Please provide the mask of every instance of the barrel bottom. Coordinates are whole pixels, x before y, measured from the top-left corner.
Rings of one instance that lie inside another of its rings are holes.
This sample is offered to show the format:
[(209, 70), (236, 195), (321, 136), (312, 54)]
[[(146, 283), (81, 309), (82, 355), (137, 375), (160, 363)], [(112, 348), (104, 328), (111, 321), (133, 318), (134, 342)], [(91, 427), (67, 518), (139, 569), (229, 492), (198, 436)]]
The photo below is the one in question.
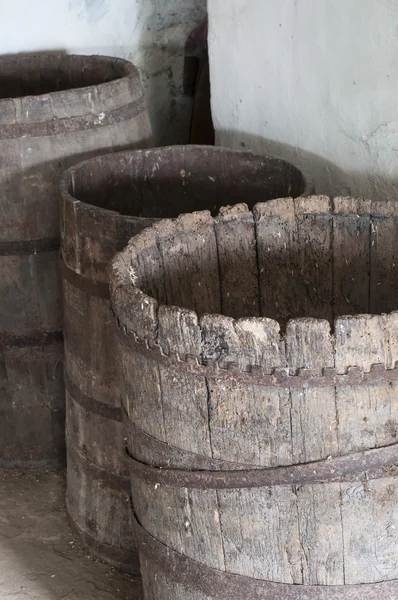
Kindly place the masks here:
[(68, 515), (73, 528), (80, 538), (81, 542), (97, 557), (118, 569), (136, 575), (140, 573), (139, 560), (132, 533), (130, 493), (130, 483), (128, 477), (123, 477), (110, 473), (87, 460), (80, 452), (68, 445), (67, 456), (68, 465), (67, 472), (67, 488), (66, 503)]
[(121, 571), (129, 573), (133, 575), (140, 575), (140, 565), (138, 552), (134, 551), (129, 552), (113, 546), (100, 542), (89, 533), (81, 528), (72, 518), (68, 501), (66, 502), (70, 526), (85, 547), (89, 549), (94, 556)]
[(143, 583), (144, 597), (149, 600), (214, 600), (214, 596), (210, 596), (188, 586), (182, 584), (171, 579), (168, 573), (160, 568), (143, 554), (140, 554), (142, 583)]
[(63, 342), (57, 342), (45, 346), (8, 347), (0, 352), (0, 468), (50, 468), (62, 466), (65, 462), (65, 395), (62, 375), (63, 365)]

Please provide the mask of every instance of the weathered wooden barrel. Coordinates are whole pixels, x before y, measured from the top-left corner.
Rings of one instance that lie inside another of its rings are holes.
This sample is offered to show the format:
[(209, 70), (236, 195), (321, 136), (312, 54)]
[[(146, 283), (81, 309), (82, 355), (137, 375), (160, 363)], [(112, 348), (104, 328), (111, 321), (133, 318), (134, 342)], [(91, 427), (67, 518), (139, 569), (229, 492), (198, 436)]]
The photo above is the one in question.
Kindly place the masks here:
[(137, 235), (114, 261), (111, 289), (112, 303), (118, 321), (124, 381), (124, 402), (134, 511), (133, 528), (139, 550), (146, 598), (153, 600), (231, 600), (393, 600), (398, 597), (398, 409), (398, 312), (391, 312), (398, 307), (398, 207), (396, 202), (373, 202), (348, 198), (311, 197), (279, 200), (256, 205), (251, 213), (243, 204), (223, 210), (213, 219), (207, 211), (160, 222)]
[(132, 236), (153, 223), (155, 218), (164, 216), (175, 217), (184, 209), (209, 208), (217, 209), (232, 198), (249, 199), (253, 203), (291, 191), (297, 196), (305, 190), (305, 183), (301, 173), (285, 162), (227, 149), (202, 146), (176, 146), (139, 151), (123, 152), (91, 159), (71, 169), (66, 173), (62, 183), (61, 251), (64, 294), (67, 409), (66, 424), (68, 455), (67, 478), (67, 504), (69, 514), (85, 543), (98, 555), (124, 569), (137, 571), (138, 563), (130, 527), (129, 472), (125, 458), (119, 386), (119, 361), (108, 288), (108, 265), (116, 252), (121, 250)]
[(0, 282), (1, 309), (0, 322), (0, 467), (33, 467), (54, 465), (63, 460), (65, 451), (62, 319), (61, 291), (58, 264), (59, 238), (59, 177), (63, 170), (79, 159), (114, 149), (147, 145), (151, 133), (138, 73), (132, 63), (114, 58), (41, 54), (37, 56), (0, 59), (0, 266), (2, 276)]

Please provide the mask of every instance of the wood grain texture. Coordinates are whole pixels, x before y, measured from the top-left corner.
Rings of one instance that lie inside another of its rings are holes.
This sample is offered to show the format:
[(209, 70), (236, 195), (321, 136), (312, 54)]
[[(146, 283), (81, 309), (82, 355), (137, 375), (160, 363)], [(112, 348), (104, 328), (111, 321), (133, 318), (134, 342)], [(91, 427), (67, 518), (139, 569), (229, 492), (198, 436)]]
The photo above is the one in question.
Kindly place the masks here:
[[(119, 382), (122, 361), (124, 373), (135, 372), (134, 387), (125, 385), (124, 404), (130, 418), (145, 432), (171, 444), (186, 443), (186, 450), (211, 456), (208, 421), (208, 390), (204, 377), (200, 382), (182, 374), (173, 374), (153, 361), (147, 361), (137, 354), (123, 353), (123, 361), (119, 356), (109, 301), (106, 297), (110, 259), (135, 235), (134, 248), (127, 263), (122, 264), (123, 275), (115, 284), (115, 305), (131, 306), (132, 310), (124, 326), (149, 339), (158, 338), (165, 347), (177, 344), (182, 352), (200, 358), (201, 334), (197, 316), (189, 310), (158, 309), (158, 302), (184, 305), (184, 298), (196, 297), (195, 309), (200, 312), (210, 305), (214, 311), (220, 311), (219, 269), (215, 227), (208, 225), (208, 212), (195, 213), (195, 217), (158, 220), (162, 216), (176, 217), (185, 209), (219, 208), (230, 193), (244, 196), (247, 181), (242, 179), (249, 165), (253, 180), (248, 186), (254, 198), (266, 198), (272, 188), (269, 177), (265, 177), (264, 161), (255, 155), (218, 148), (191, 146), (142, 150), (132, 150), (88, 160), (69, 170), (62, 181), (61, 225), (62, 257), (67, 269), (64, 282), (66, 371), (79, 392), (94, 401), (91, 408), (81, 407), (73, 394), (68, 394), (67, 421), (68, 444), (82, 454), (86, 460), (77, 469), (71, 450), (69, 462), (68, 507), (71, 516), (80, 529), (117, 548), (117, 521), (107, 519), (111, 507), (127, 521), (125, 495), (104, 484), (100, 502), (94, 511), (91, 505), (97, 491), (96, 479), (90, 474), (89, 463), (121, 476), (127, 475), (124, 452), (125, 436), (121, 423), (103, 415), (106, 409), (122, 411)], [(303, 192), (304, 179), (284, 163), (276, 161), (279, 185), (286, 185), (280, 173), (287, 168), (295, 180), (294, 192)], [(187, 233), (176, 252), (169, 245), (177, 231), (183, 238), (185, 229)], [(189, 249), (196, 243), (196, 262), (192, 269), (184, 248)], [(190, 538), (183, 527), (179, 538), (190, 547)], [(203, 262), (208, 266), (206, 278), (197, 277)], [(190, 234), (191, 218), (197, 223), (195, 239)], [(183, 399), (193, 395), (196, 399), (187, 405)], [(120, 537), (120, 546), (127, 550), (125, 537)], [(177, 508), (182, 503), (181, 498), (173, 496)], [(98, 402), (106, 407), (97, 415)], [(95, 289), (102, 290), (100, 297), (95, 296)], [(133, 296), (140, 299), (138, 303), (131, 302)], [(197, 515), (206, 511), (205, 503)], [(153, 501), (148, 490), (148, 505)], [(213, 493), (212, 506), (217, 500)], [(231, 176), (237, 184), (232, 187)]]
[[(133, 502), (140, 520), (158, 539), (170, 544), (174, 549), (195, 559), (205, 554), (211, 556), (211, 563), (216, 568), (224, 568), (217, 492), (209, 491), (205, 496), (196, 490), (180, 489), (168, 489), (158, 485), (152, 486), (138, 481), (133, 483)], [(207, 226), (209, 213), (195, 213), (186, 219), (178, 219), (175, 223), (164, 222), (155, 227), (165, 275), (165, 292), (169, 304), (178, 302), (184, 305), (184, 300), (195, 290), (196, 303), (195, 308), (200, 311), (210, 303), (216, 310), (220, 308), (220, 289), (213, 287), (218, 278), (218, 266), (214, 228)], [(174, 373), (152, 363), (158, 370), (156, 375), (158, 384), (156, 397), (159, 403), (157, 414), (162, 416), (162, 431), (163, 441), (206, 456), (212, 456), (208, 411), (208, 389), (206, 380), (181, 373)], [(159, 308), (157, 315), (157, 339), (167, 351), (177, 347), (181, 355), (188, 355), (199, 360), (201, 351), (201, 332), (196, 314), (192, 311), (169, 306)], [(130, 416), (131, 398), (144, 397), (140, 392), (142, 371), (136, 370), (133, 378), (125, 377), (126, 400)], [(195, 245), (196, 266), (188, 271), (184, 247), (189, 248), (191, 244)], [(181, 244), (176, 252), (168, 246), (176, 231), (182, 236)], [(199, 271), (200, 265), (205, 260), (210, 276), (204, 279), (196, 277), (195, 270)], [(198, 229), (197, 236), (193, 239), (184, 235), (193, 218)], [(138, 409), (135, 414), (140, 413), (138, 420), (144, 430), (148, 431), (148, 425), (142, 421), (142, 412)], [(209, 515), (215, 525), (210, 530), (207, 526)], [(155, 437), (160, 428), (151, 426), (151, 432)], [(159, 521), (153, 518), (153, 514), (161, 514)], [(193, 402), (185, 403), (187, 397), (193, 398)], [(151, 412), (151, 420), (158, 418)], [(175, 594), (177, 589), (172, 585)]]
[[(158, 366), (159, 378), (157, 398), (163, 417), (163, 430), (152, 427), (150, 435), (165, 442), (160, 463), (163, 468), (182, 468), (175, 449), (188, 451), (188, 467), (199, 470), (205, 457), (232, 462), (234, 469), (313, 464), (349, 454), (397, 444), (397, 385), (386, 377), (398, 360), (397, 313), (382, 314), (386, 296), (381, 290), (374, 303), (376, 313), (358, 314), (355, 310), (370, 310), (373, 278), (381, 272), (383, 248), (379, 237), (376, 256), (371, 244), (375, 219), (395, 218), (395, 208), (350, 198), (283, 199), (256, 206), (252, 220), (245, 207), (229, 208), (215, 220), (208, 214), (185, 216), (180, 224), (156, 225), (156, 248), (168, 248), (162, 255), (166, 301), (145, 296), (148, 277), (144, 263), (137, 269), (137, 282), (143, 282), (142, 290), (130, 291), (123, 273), (139, 248), (133, 240), (117, 260), (119, 283), (112, 287), (112, 301), (121, 330), (126, 396), (130, 420), (137, 418), (130, 412), (141, 383), (131, 361), (139, 357), (143, 368)], [(137, 474), (132, 479), (134, 509), (143, 528), (168, 547), (199, 562), (231, 573), (277, 583), (295, 583), (300, 596), (300, 586), (338, 586), (397, 580), (396, 487), (394, 466), (385, 464), (385, 476), (368, 481), (365, 472), (349, 482), (329, 482), (223, 490), (175, 487), (167, 483), (153, 485)], [(242, 264), (254, 266), (254, 271), (247, 268), (248, 290), (257, 264), (261, 314), (248, 315), (239, 293), (231, 315), (224, 313), (225, 289), (243, 283), (225, 266), (239, 261), (239, 249), (244, 247), (247, 254)], [(183, 600), (188, 592), (196, 599), (202, 596), (188, 585), (182, 587), (154, 566), (164, 584), (161, 589), (151, 575), (149, 558), (145, 558), (145, 584), (153, 600)], [(307, 387), (307, 377), (327, 377), (330, 372), (341, 374), (354, 367), (360, 372), (375, 374), (374, 383)], [(261, 383), (260, 373), (268, 374), (280, 368), (303, 384), (271, 387)], [(159, 449), (148, 440), (142, 453), (129, 438), (131, 454), (146, 464), (157, 465)], [(197, 231), (211, 232), (215, 226), (218, 274), (210, 243), (204, 253)], [(206, 280), (206, 288), (196, 296), (196, 288), (190, 284), (184, 287), (183, 270), (194, 272), (195, 281)], [(142, 310), (144, 324), (150, 313), (139, 304), (145, 299), (153, 303), (151, 328), (139, 322)], [(141, 354), (139, 339), (147, 336), (150, 330), (152, 348)], [(255, 226), (256, 253), (248, 240), (241, 242), (239, 236), (253, 236), (249, 223)], [(204, 365), (203, 376), (189, 372), (189, 361)], [(389, 297), (393, 275), (383, 275)], [(171, 357), (169, 363), (160, 360), (161, 354)], [(346, 310), (346, 304), (356, 307), (353, 314)], [(183, 306), (169, 306), (181, 301)]]
[(334, 306), (335, 316), (360, 314), (369, 312), (370, 235), (370, 202), (366, 200), (353, 200), (349, 198), (334, 198), (334, 210), (336, 214), (333, 219), (333, 248), (334, 268), (333, 279), (335, 288), (334, 293)]
[[(0, 293), (2, 304), (0, 320), (0, 346), (7, 336), (0, 401), (5, 431), (0, 437), (0, 466), (55, 466), (65, 462), (65, 397), (63, 392), (62, 345), (62, 292), (58, 265), (59, 251), (59, 180), (64, 169), (84, 158), (137, 144), (147, 144), (151, 134), (138, 73), (132, 64), (124, 60), (101, 57), (71, 56), (45, 53), (37, 56), (1, 57), (0, 62), (1, 96), (0, 105), (0, 265), (1, 272)], [(28, 349), (12, 347), (11, 336), (26, 336), (27, 341), (40, 333), (54, 336), (59, 331), (58, 347), (33, 346)]]
[(231, 317), (260, 316), (260, 300), (259, 296), (257, 254), (254, 221), (253, 217), (246, 204), (239, 204), (231, 208), (227, 207), (221, 211), (215, 223), (215, 228), (217, 239), (217, 246), (221, 288), (222, 313)]

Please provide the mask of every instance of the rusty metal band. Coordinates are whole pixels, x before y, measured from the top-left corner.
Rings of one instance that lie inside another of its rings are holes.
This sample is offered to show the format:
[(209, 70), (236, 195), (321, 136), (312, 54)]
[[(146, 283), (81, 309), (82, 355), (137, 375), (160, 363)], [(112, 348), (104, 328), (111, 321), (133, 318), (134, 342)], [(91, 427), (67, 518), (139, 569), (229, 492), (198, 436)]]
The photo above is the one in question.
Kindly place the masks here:
[(72, 511), (67, 500), (66, 502), (69, 519), (68, 519), (73, 531), (75, 532), (80, 539), (83, 545), (89, 548), (95, 555), (104, 560), (122, 568), (132, 574), (138, 575), (140, 571), (138, 551), (130, 551), (107, 544), (98, 540), (90, 533), (82, 529), (78, 523), (74, 519), (72, 515)]
[(65, 369), (64, 376), (65, 386), (66, 390), (73, 400), (88, 411), (99, 415), (104, 418), (120, 422), (122, 421), (122, 409), (119, 407), (114, 407), (106, 404), (82, 392), (71, 380)]
[(384, 364), (372, 364), (369, 373), (356, 366), (349, 367), (344, 374), (337, 373), (335, 368), (324, 368), (321, 375), (305, 368), (299, 369), (297, 374), (292, 375), (287, 368), (276, 368), (270, 373), (266, 373), (258, 366), (251, 366), (246, 370), (241, 370), (237, 364), (232, 362), (220, 363), (215, 360), (209, 360), (204, 363), (200, 363), (197, 357), (189, 355), (182, 357), (173, 352), (167, 353), (153, 340), (143, 339), (138, 338), (133, 332), (124, 332), (119, 324), (117, 332), (120, 341), (123, 345), (149, 359), (157, 362), (165, 367), (178, 373), (188, 374), (209, 379), (225, 380), (229, 382), (242, 382), (248, 385), (259, 385), (264, 387), (293, 388), (297, 389), (351, 386), (364, 386), (387, 385), (393, 383), (398, 383), (398, 364), (392, 369), (387, 369)]
[(99, 113), (88, 113), (84, 115), (64, 118), (53, 118), (50, 120), (39, 122), (29, 122), (0, 125), (0, 135), (1, 139), (12, 139), (53, 136), (82, 131), (88, 131), (112, 125), (135, 118), (146, 110), (144, 96), (141, 97), (135, 101), (110, 111)]
[(94, 480), (104, 486), (130, 495), (130, 482), (129, 477), (124, 477), (111, 472), (93, 463), (84, 456), (71, 444), (72, 439), (67, 436), (67, 454), (68, 468), (72, 468), (72, 464), (75, 465)]
[(91, 279), (77, 273), (66, 265), (62, 258), (60, 258), (60, 269), (62, 277), (70, 284), (74, 287), (90, 295), (104, 299), (110, 299), (109, 284)]
[[(167, 467), (155, 467), (134, 459), (129, 453), (130, 471), (133, 477), (137, 477), (147, 483), (183, 488), (206, 489), (244, 489), (262, 487), (290, 485), (319, 484), (338, 482), (345, 482), (378, 479), (398, 475), (398, 443), (380, 448), (363, 451), (304, 464), (274, 467), (231, 470), (219, 470), (179, 469)], [(163, 461), (167, 461), (168, 457), (164, 456)]]
[(156, 462), (158, 467), (166, 467), (172, 463), (174, 469), (178, 469), (183, 468), (187, 469), (215, 471), (220, 470), (244, 470), (253, 469), (252, 465), (220, 460), (196, 454), (161, 441), (157, 439), (145, 432), (134, 423), (133, 423), (124, 409), (122, 409), (122, 417), (126, 432), (129, 437), (129, 449), (132, 455), (135, 456), (135, 448), (143, 456), (150, 457), (151, 466)]
[(27, 255), (32, 255), (42, 253), (58, 251), (59, 250), (60, 242), (59, 238), (45, 238), (41, 239), (20, 241), (6, 241), (0, 242), (0, 256)]
[(395, 600), (398, 596), (398, 580), (394, 580), (367, 584), (327, 586), (276, 583), (218, 570), (178, 553), (152, 536), (141, 526), (133, 515), (133, 534), (139, 550), (150, 562), (150, 576), (154, 577), (157, 570), (154, 566), (158, 567), (164, 574), (165, 581), (173, 581), (186, 586), (188, 590), (196, 590), (213, 600), (388, 600)]
[(63, 344), (63, 331), (56, 331), (54, 332), (46, 332), (23, 335), (16, 335), (5, 333), (0, 333), (0, 350), (15, 347), (21, 348), (30, 347), (43, 347), (55, 344)]

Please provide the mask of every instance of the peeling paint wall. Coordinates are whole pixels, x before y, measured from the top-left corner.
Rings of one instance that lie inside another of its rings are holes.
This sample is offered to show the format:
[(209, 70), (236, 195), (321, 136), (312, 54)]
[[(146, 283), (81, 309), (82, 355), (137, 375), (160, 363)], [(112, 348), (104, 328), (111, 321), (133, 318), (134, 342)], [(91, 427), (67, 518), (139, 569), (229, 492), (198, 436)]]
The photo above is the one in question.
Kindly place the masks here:
[(212, 107), (217, 143), (238, 147), (244, 146), (288, 159), (313, 178), (319, 193), (364, 195), (373, 198), (398, 197), (398, 116), (397, 101), (398, 79), (398, 3), (393, 0), (231, 0), (209, 0), (209, 45), (212, 91)]
[(0, 1), (0, 54), (55, 50), (87, 54), (103, 54), (128, 58), (138, 66), (147, 95), (149, 110), (157, 143), (183, 143), (188, 139), (192, 99), (183, 93), (184, 47), (189, 34), (206, 15), (206, 0), (41, 0), (37, 2), (29, 0)]

